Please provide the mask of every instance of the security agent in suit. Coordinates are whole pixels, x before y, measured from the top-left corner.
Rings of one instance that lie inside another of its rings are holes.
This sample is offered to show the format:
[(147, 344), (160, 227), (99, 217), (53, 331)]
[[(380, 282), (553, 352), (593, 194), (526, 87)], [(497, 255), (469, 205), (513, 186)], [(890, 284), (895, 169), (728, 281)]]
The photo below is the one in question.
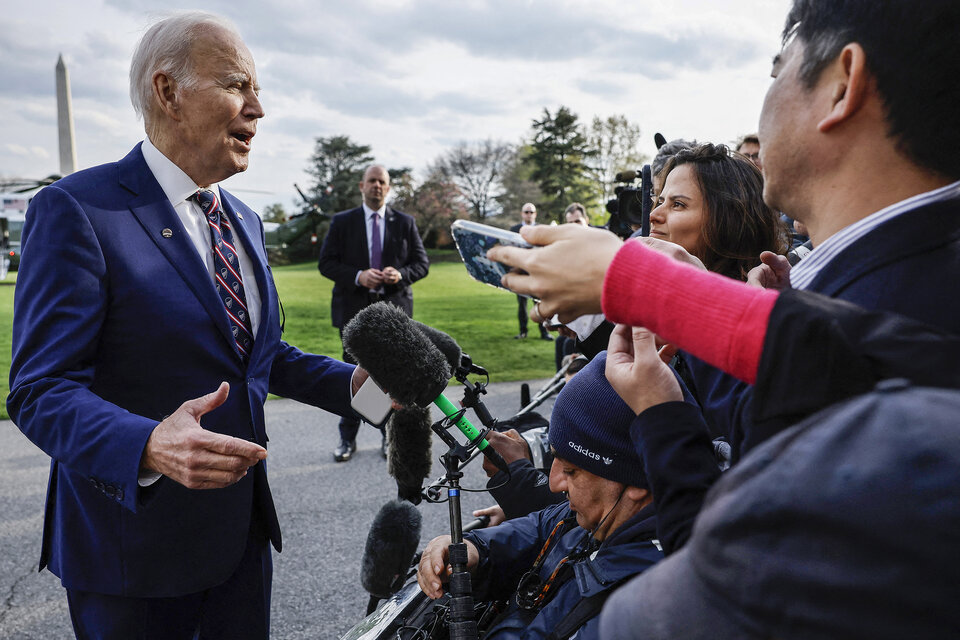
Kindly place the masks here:
[[(272, 567), (270, 543), (280, 551), (281, 535), (266, 475), (266, 442), (263, 403), (269, 391), (342, 414), (350, 411), (351, 386), (366, 377), (363, 371), (325, 356), (306, 354), (281, 340), (277, 294), (266, 258), (260, 217), (216, 183), (246, 168), (261, 109), (254, 59), (234, 28), (216, 15), (195, 12), (175, 15), (153, 25), (142, 38), (131, 65), (131, 99), (143, 117), (148, 138), (120, 161), (78, 172), (42, 190), (32, 202), (22, 234), (22, 260), (15, 301), (9, 413), (23, 432), (52, 458), (40, 562), (61, 578), (77, 638), (268, 638)], [(194, 195), (201, 187), (221, 205), (206, 216)], [(216, 287), (222, 268), (227, 271), (235, 297)], [(244, 307), (249, 320), (231, 322)]]
[[(428, 274), (429, 262), (413, 217), (388, 207), (385, 203), (390, 190), (390, 175), (383, 166), (373, 165), (367, 168), (359, 185), (363, 198), (361, 207), (335, 214), (321, 249), (318, 267), (322, 275), (334, 281), (331, 306), (332, 324), (341, 330), (362, 308), (382, 300), (401, 308), (410, 317), (413, 313), (413, 296), (410, 285)], [(356, 449), (356, 438), (359, 428), (359, 419), (345, 415), (340, 421), (340, 442), (334, 453), (335, 462), (349, 461)], [(386, 457), (386, 442), (384, 438), (380, 452)], [(348, 362), (354, 362), (345, 350), (342, 357)]]
[[(537, 209), (533, 203), (525, 203), (521, 209), (521, 223), (512, 226), (510, 230), (517, 233), (524, 226), (532, 226), (536, 224)], [(527, 336), (527, 297), (518, 295), (518, 310), (519, 332), (514, 339), (525, 339)], [(544, 340), (553, 340), (549, 333), (542, 325), (538, 325), (540, 333), (540, 338)]]

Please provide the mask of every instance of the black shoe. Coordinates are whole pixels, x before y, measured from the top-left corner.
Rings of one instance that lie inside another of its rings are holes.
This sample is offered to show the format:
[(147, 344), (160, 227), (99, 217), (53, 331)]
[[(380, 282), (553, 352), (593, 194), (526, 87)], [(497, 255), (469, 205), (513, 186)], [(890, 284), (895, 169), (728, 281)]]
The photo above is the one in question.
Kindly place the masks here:
[(527, 334), (526, 332), (522, 332), (515, 336), (514, 335), (514, 339), (523, 339), (527, 338)]
[(388, 456), (389, 447), (389, 443), (385, 433), (382, 434), (381, 449), (381, 455), (384, 460), (386, 460)]
[(339, 444), (334, 451), (333, 455), (335, 462), (344, 462), (349, 461), (356, 450), (356, 441), (341, 440)]
[(548, 333), (542, 333), (540, 337), (541, 340), (549, 341), (553, 341), (554, 340), (553, 336)]

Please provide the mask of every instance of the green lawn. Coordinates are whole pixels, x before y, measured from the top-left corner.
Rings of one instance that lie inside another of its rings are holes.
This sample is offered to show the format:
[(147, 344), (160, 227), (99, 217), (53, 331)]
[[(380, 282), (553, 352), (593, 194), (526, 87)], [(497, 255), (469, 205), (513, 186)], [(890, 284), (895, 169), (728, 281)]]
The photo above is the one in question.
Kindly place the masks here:
[[(553, 343), (536, 339), (536, 328), (532, 327), (531, 338), (524, 340), (511, 339), (518, 332), (515, 295), (472, 281), (459, 261), (452, 260), (450, 252), (431, 252), (432, 265), (429, 276), (414, 284), (414, 319), (449, 333), (472, 358), (473, 362), (487, 368), (493, 382), (542, 378), (553, 375)], [(273, 268), (274, 275), (286, 316), (284, 339), (306, 351), (340, 357), (342, 351), (337, 330), (330, 323), (330, 301), (332, 282), (320, 275), (314, 262)], [(7, 394), (11, 347), (11, 330), (15, 273), (11, 273), (0, 285), (0, 369), (4, 374), (0, 380), (0, 418), (7, 418), (5, 402)]]

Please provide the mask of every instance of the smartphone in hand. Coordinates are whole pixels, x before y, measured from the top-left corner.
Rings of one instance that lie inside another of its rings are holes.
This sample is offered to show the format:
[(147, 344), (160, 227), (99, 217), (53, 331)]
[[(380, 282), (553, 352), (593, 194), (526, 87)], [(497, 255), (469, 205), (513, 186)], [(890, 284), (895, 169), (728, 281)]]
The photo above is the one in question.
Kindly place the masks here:
[(523, 248), (533, 248), (518, 233), (503, 229), (466, 220), (456, 220), (451, 227), (454, 240), (469, 275), (477, 281), (506, 290), (501, 283), (502, 276), (510, 271), (510, 267), (486, 258), (486, 252), (493, 247), (499, 245), (513, 246)]

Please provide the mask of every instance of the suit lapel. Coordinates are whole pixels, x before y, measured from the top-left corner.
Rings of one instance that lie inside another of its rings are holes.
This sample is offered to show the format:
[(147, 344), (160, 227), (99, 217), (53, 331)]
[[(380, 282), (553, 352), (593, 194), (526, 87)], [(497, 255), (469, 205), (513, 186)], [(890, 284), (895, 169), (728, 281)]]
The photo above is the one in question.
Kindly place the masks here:
[(370, 269), (370, 245), (367, 233), (366, 213), (362, 206), (355, 210), (354, 217), (354, 223), (357, 227), (358, 232), (355, 236), (360, 240), (355, 248), (357, 255), (362, 256), (363, 269)]
[(208, 313), (233, 351), (236, 351), (224, 305), (217, 295), (207, 270), (168, 199), (147, 166), (138, 146), (119, 163), (120, 184), (134, 194), (129, 203), (129, 208), (160, 252), (173, 266)]
[(396, 240), (400, 235), (397, 228), (400, 222), (397, 213), (388, 206), (385, 210), (385, 220), (384, 237), (382, 257), (383, 266), (393, 265), (396, 261)]
[(826, 265), (810, 285), (809, 290), (827, 295), (834, 296), (864, 275), (891, 263), (897, 262), (909, 256), (927, 252), (955, 240), (960, 233), (955, 216), (960, 203), (960, 199), (953, 198), (932, 203), (902, 213), (875, 228), (841, 252)]

